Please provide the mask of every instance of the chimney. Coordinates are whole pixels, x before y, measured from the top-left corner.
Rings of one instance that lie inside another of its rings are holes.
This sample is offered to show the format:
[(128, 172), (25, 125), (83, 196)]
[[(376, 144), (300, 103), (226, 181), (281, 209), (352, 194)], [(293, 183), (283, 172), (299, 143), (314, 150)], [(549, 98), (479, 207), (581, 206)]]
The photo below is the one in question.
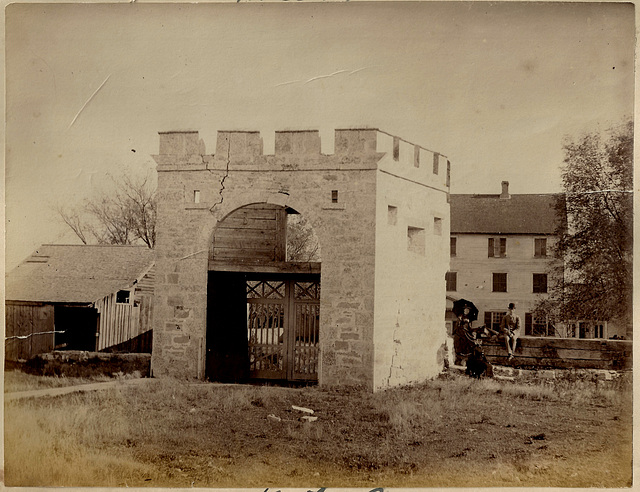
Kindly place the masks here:
[(510, 199), (511, 197), (509, 193), (509, 182), (507, 181), (503, 181), (501, 182), (502, 188), (502, 192), (500, 196), (500, 199)]

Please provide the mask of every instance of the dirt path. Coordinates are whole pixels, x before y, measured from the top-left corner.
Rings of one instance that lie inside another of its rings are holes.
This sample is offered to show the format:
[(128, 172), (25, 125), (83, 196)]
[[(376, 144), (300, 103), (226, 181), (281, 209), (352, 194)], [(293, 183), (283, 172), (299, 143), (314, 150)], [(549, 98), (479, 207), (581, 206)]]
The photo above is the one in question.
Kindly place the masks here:
[(11, 401), (29, 398), (54, 397), (74, 393), (95, 391), (113, 388), (120, 386), (140, 385), (153, 380), (148, 378), (142, 378), (138, 379), (134, 379), (110, 381), (86, 384), (43, 389), (4, 393), (4, 401)]

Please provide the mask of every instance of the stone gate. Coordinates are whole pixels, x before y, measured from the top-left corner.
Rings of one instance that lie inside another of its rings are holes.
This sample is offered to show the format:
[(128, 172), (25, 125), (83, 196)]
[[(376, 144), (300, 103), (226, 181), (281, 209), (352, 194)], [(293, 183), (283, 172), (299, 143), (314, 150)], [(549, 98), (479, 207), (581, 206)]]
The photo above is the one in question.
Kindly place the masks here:
[[(318, 131), (276, 131), (274, 155), (264, 155), (260, 133), (248, 131), (218, 131), (215, 155), (207, 154), (198, 132), (160, 132), (159, 154), (154, 157), (158, 165), (157, 282), (155, 293), (152, 375), (195, 379), (245, 380), (256, 374), (273, 374), (284, 379), (301, 377), (299, 366), (303, 357), (321, 385), (361, 385), (371, 390), (425, 380), (441, 370), (436, 355), (445, 338), (445, 276), (449, 263), (449, 161), (442, 155), (376, 129), (335, 130), (335, 152), (323, 155)], [(320, 261), (286, 261), (286, 220), (293, 214), (299, 214), (308, 221), (319, 243)], [(289, 288), (309, 298), (302, 316), (295, 292), (284, 300)], [(287, 315), (310, 334), (286, 331)], [(307, 296), (309, 281), (317, 283), (317, 299)], [(247, 329), (258, 315), (259, 337)], [(261, 295), (253, 294), (261, 281)], [(258, 366), (259, 359), (271, 366)], [(271, 367), (272, 373), (257, 370)]]

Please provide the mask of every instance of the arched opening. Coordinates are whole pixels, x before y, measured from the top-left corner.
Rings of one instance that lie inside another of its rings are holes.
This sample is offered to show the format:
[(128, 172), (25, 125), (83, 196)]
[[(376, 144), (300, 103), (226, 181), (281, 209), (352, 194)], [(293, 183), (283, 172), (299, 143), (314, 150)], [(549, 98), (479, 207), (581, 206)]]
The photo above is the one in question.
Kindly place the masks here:
[(210, 245), (207, 302), (206, 378), (217, 381), (236, 382), (256, 380), (314, 382), (318, 380), (320, 287), (320, 248), (317, 237), (309, 223), (293, 209), (272, 204), (258, 203), (238, 208), (218, 223)]

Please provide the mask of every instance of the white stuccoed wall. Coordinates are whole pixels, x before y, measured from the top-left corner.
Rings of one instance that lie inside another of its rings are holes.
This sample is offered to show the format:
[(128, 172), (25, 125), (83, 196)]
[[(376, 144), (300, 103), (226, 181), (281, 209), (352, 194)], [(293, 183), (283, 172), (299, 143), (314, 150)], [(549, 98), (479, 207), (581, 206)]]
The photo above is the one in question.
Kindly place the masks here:
[[(437, 358), (438, 350), (447, 338), (444, 320), (445, 306), (445, 288), (444, 277), (449, 265), (449, 213), (446, 158), (438, 156), (438, 174), (433, 173), (434, 153), (419, 148), (419, 168), (415, 164), (415, 146), (400, 140), (400, 155), (397, 161), (393, 159), (393, 137), (379, 132), (377, 151), (387, 153), (378, 164), (376, 220), (375, 310), (374, 321), (374, 385), (376, 389), (423, 381), (436, 375), (443, 369)], [(423, 229), (424, 246), (420, 240), (416, 246), (409, 248), (408, 227)], [(396, 207), (396, 222), (390, 219), (389, 206)], [(434, 230), (435, 217), (441, 219), (439, 233)]]

